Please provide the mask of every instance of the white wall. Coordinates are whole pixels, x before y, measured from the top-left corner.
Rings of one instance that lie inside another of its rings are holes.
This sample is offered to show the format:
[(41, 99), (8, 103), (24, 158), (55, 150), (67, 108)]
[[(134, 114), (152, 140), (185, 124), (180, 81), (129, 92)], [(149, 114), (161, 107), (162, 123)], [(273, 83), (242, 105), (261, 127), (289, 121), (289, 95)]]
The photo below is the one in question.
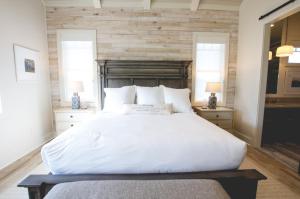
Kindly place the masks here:
[[(34, 149), (43, 143), (47, 138), (51, 136), (52, 122), (52, 115), (50, 97), (50, 87), (48, 62), (47, 39), (45, 17), (45, 10), (40, 0), (0, 0), (0, 94), (2, 102), (3, 113), (0, 116), (0, 169), (6, 166)], [(13, 48), (14, 43), (35, 49), (40, 51), (41, 64), (40, 77), (38, 82), (34, 83), (18, 83), (16, 79)]]
[[(262, 108), (259, 105), (261, 101), (260, 88), (261, 79), (265, 84), (266, 76), (263, 66), (263, 61), (264, 31), (264, 25), (282, 16), (286, 13), (300, 7), (300, 1), (297, 1), (271, 15), (260, 22), (258, 18), (269, 11), (286, 2), (286, 0), (243, 0), (243, 1), (240, 7), (239, 30), (238, 56), (237, 73), (236, 85), (235, 106), (236, 113), (235, 118), (235, 128), (240, 132), (242, 137), (252, 144), (259, 146), (260, 144), (260, 132), (259, 130), (261, 122), (261, 112), (258, 111)], [(262, 94), (264, 89), (265, 85), (262, 87)], [(264, 77), (260, 75), (264, 73)]]

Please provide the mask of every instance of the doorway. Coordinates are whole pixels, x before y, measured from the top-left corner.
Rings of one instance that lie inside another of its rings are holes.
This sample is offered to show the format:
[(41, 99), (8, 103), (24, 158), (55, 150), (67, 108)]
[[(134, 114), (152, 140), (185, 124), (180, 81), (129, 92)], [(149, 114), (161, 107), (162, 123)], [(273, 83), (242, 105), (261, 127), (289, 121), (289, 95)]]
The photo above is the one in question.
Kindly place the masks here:
[(300, 20), (300, 11), (294, 14), (270, 24), (270, 37), (268, 57), (267, 79), (265, 87), (264, 114), (262, 128), (261, 149), (279, 161), (285, 164), (296, 172), (300, 173), (300, 28), (298, 24)]

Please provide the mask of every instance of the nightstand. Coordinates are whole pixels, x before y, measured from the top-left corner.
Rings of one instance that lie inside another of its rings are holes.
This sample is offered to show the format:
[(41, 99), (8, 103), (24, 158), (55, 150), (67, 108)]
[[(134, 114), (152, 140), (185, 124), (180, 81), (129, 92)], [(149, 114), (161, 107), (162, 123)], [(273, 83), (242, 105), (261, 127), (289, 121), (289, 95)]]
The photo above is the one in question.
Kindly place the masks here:
[(226, 130), (230, 132), (232, 132), (233, 128), (233, 109), (224, 107), (218, 107), (215, 109), (211, 109), (200, 107), (193, 107), (194, 111), (200, 116), (205, 119)]
[(55, 118), (56, 132), (59, 133), (60, 133), (72, 127), (76, 126), (82, 122), (88, 119), (96, 113), (96, 109), (92, 108), (84, 109), (78, 109), (64, 108), (61, 108), (54, 110)]

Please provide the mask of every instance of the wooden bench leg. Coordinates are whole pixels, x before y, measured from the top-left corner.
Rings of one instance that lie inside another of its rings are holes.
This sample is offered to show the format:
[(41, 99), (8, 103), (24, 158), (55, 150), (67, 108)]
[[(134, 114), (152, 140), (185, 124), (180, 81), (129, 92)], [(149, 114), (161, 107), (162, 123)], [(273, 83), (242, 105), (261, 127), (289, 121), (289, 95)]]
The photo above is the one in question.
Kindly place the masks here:
[(43, 198), (45, 195), (44, 191), (44, 187), (43, 186), (41, 187), (28, 187), (28, 191), (29, 199), (43, 199)]
[(256, 199), (257, 188), (258, 182), (257, 180), (247, 180), (243, 179), (245, 180), (232, 180), (220, 181), (224, 189), (225, 189), (232, 199), (242, 199), (240, 198), (247, 199)]

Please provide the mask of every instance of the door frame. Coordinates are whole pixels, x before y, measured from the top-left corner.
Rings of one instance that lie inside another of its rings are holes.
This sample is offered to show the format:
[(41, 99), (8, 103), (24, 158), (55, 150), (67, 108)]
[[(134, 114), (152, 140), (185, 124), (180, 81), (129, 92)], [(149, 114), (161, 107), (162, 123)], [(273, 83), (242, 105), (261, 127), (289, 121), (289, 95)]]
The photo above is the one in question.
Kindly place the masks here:
[(260, 79), (260, 83), (258, 99), (258, 104), (257, 109), (258, 107), (257, 115), (258, 113), (257, 120), (257, 135), (258, 135), (254, 141), (256, 143), (254, 143), (256, 147), (261, 148), (263, 128), (264, 114), (265, 105), (266, 89), (268, 70), (268, 55), (270, 42), (271, 30), (270, 26), (271, 24), (283, 19), (300, 11), (300, 6), (298, 6), (298, 7), (283, 11), (278, 15), (274, 15), (273, 17), (268, 17), (264, 20), (263, 21), (264, 25), (264, 29), (263, 34), (264, 34), (263, 43), (262, 50), (263, 48), (262, 54), (263, 52), (261, 63)]

